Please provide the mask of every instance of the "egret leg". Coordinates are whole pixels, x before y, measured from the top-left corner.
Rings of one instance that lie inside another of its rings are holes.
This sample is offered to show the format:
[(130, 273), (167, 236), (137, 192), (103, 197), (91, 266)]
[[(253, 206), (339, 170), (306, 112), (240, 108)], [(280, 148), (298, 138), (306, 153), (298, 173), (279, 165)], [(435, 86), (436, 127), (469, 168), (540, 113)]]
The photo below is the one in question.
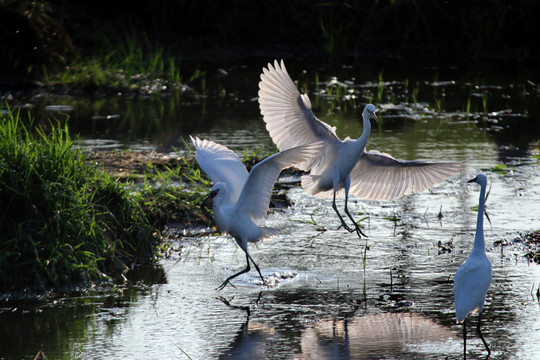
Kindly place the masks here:
[(247, 252), (246, 253), (246, 257), (247, 267), (243, 270), (239, 272), (228, 277), (217, 289), (217, 290), (221, 290), (228, 284), (229, 284), (234, 287), (234, 285), (230, 283), (230, 279), (231, 280), (240, 275), (246, 273), (250, 271), (250, 259), (260, 276), (264, 286), (265, 282), (264, 279), (258, 266)]
[(338, 210), (335, 201), (336, 196), (336, 192), (334, 189), (334, 194), (333, 198), (332, 207), (338, 216), (341, 222), (341, 226), (347, 230), (347, 231), (352, 232), (356, 230), (351, 229), (345, 222), (342, 216)]
[[(239, 272), (228, 277), (217, 289), (218, 290), (222, 290), (230, 281), (231, 280), (238, 276), (248, 272), (250, 271), (249, 255), (246, 251), (246, 255), (247, 267), (243, 270)], [(234, 287), (234, 285), (230, 284), (230, 285)]]
[(255, 267), (258, 273), (259, 274), (263, 284), (264, 286), (265, 282), (265, 281), (258, 266), (254, 261), (250, 255), (246, 252), (246, 254), (251, 261)]
[(466, 317), (463, 322), (463, 330), (464, 346), (464, 360), (466, 360), (467, 356), (466, 355)]
[(480, 310), (477, 324), (477, 331), (482, 341), (488, 352), (488, 356), (487, 357), (489, 358), (491, 354), (491, 352), (487, 343), (484, 338), (480, 328), (481, 318), (482, 310)]
[(365, 237), (367, 237), (361, 230), (358, 224), (354, 219), (348, 210), (348, 197), (350, 182), (350, 177), (345, 178), (345, 206), (344, 208), (346, 213), (355, 226), (355, 230), (359, 238), (361, 238), (361, 235)]

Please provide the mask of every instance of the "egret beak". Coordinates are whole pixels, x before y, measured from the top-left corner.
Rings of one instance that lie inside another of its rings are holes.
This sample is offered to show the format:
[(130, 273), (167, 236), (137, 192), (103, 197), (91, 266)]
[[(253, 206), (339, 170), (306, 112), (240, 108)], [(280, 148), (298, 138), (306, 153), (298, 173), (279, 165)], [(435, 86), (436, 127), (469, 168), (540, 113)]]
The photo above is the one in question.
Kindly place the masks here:
[(211, 191), (207, 197), (205, 199), (201, 205), (202, 206), (204, 206), (217, 195), (218, 191), (217, 189), (212, 191)]
[(467, 181), (469, 183), (476, 182), (477, 178), (477, 177), (474, 178)]
[(378, 123), (378, 119), (375, 113), (376, 112), (372, 112), (368, 110), (372, 118)]

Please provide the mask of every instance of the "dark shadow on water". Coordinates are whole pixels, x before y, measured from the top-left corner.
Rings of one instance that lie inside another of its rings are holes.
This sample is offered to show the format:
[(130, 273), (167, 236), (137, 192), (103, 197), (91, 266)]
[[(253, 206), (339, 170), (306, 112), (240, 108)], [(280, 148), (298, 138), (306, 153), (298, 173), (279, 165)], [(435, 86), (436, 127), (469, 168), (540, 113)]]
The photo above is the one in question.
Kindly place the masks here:
[(33, 300), (17, 300), (0, 303), (0, 358), (5, 359), (32, 359), (40, 352), (49, 359), (71, 359), (83, 355), (84, 343), (92, 335), (97, 323), (101, 323), (108, 334), (113, 334), (118, 326), (127, 320), (131, 305), (135, 305), (141, 297), (147, 295), (149, 289), (149, 285), (165, 283), (166, 279), (162, 266), (147, 266), (128, 271), (127, 276), (130, 280), (130, 284), (123, 286), (109, 286), (95, 289), (56, 294), (51, 297), (45, 297)]
[(132, 283), (137, 284), (145, 284), (149, 285), (160, 284), (167, 284), (167, 279), (165, 271), (162, 266), (154, 265), (146, 265), (144, 266), (138, 266), (128, 270), (125, 275), (128, 280)]

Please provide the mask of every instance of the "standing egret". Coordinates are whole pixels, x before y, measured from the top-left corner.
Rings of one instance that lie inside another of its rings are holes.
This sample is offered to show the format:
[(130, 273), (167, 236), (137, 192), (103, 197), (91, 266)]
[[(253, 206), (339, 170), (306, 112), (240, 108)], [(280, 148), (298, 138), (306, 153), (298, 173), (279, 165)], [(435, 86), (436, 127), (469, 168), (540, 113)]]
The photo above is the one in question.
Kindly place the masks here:
[[(355, 231), (360, 235), (360, 228), (349, 212), (347, 206), (349, 193), (368, 200), (391, 200), (410, 194), (418, 193), (436, 184), (458, 172), (463, 166), (463, 162), (442, 162), (408, 161), (396, 159), (385, 153), (365, 150), (371, 128), (370, 118), (377, 120), (374, 106), (370, 104), (366, 105), (363, 111), (363, 132), (360, 138), (353, 140), (348, 137), (342, 140), (337, 137), (335, 128), (317, 119), (312, 111), (311, 103), (307, 94), (300, 94), (287, 72), (282, 59), (281, 64), (276, 60), (273, 67), (269, 62), (268, 69), (264, 67), (259, 84), (259, 104), (267, 128), (273, 141), (281, 151), (297, 146), (315, 142), (322, 141), (323, 145), (317, 156), (296, 166), (303, 171), (311, 170), (310, 174), (302, 177), (302, 187), (308, 192), (321, 198), (333, 198), (332, 206), (340, 219), (342, 226), (350, 232)], [(354, 229), (350, 228), (344, 221), (336, 206), (335, 198), (345, 195), (345, 212), (354, 224)]]
[(459, 322), (463, 321), (464, 349), (464, 357), (466, 360), (466, 317), (477, 310), (479, 311), (477, 327), (477, 331), (490, 356), (491, 352), (481, 332), (480, 325), (482, 311), (485, 301), (487, 291), (490, 287), (492, 276), (492, 266), (490, 261), (486, 255), (484, 242), (483, 223), (484, 210), (487, 179), (484, 174), (479, 174), (473, 179), (467, 182), (477, 182), (481, 186), (480, 193), (478, 211), (476, 231), (473, 250), (465, 262), (460, 266), (455, 275), (454, 280), (454, 296), (457, 321)]
[(255, 165), (249, 173), (237, 155), (226, 147), (211, 141), (190, 137), (196, 149), (196, 161), (214, 183), (208, 196), (202, 205), (214, 198), (213, 206), (216, 225), (219, 231), (229, 234), (234, 237), (237, 243), (246, 254), (247, 268), (227, 278), (218, 289), (222, 289), (234, 278), (250, 270), (250, 261), (252, 262), (264, 283), (264, 279), (259, 268), (248, 252), (247, 243), (259, 241), (277, 234), (279, 230), (272, 228), (264, 227), (264, 219), (268, 209), (273, 186), (277, 179), (282, 169), (303, 161), (315, 155), (321, 144), (317, 143), (295, 147), (268, 157)]

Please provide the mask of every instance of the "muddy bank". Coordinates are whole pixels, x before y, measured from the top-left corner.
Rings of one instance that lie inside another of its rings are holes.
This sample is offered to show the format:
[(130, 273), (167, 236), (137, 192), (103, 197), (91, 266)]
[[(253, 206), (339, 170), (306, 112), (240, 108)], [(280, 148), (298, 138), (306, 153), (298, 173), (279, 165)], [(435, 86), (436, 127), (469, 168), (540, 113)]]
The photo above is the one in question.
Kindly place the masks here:
[(194, 157), (182, 158), (174, 155), (166, 154), (154, 151), (143, 151), (138, 152), (130, 151), (100, 151), (88, 153), (89, 163), (101, 166), (106, 172), (122, 181), (130, 180), (135, 181), (143, 181), (146, 175), (150, 173), (164, 172), (171, 168), (175, 168), (183, 166), (194, 168), (196, 164)]

